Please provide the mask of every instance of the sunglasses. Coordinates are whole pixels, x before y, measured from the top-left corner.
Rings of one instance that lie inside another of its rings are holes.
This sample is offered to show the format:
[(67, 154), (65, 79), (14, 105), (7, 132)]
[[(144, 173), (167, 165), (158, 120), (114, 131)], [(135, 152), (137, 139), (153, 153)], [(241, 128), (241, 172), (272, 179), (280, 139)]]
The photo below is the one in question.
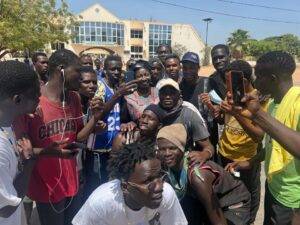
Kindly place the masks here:
[(147, 184), (139, 184), (132, 182), (128, 181), (127, 183), (132, 186), (135, 187), (145, 190), (149, 192), (151, 192), (155, 189), (157, 182), (162, 183), (165, 181), (168, 175), (169, 174), (165, 171), (161, 171), (159, 175), (160, 176), (156, 178)]

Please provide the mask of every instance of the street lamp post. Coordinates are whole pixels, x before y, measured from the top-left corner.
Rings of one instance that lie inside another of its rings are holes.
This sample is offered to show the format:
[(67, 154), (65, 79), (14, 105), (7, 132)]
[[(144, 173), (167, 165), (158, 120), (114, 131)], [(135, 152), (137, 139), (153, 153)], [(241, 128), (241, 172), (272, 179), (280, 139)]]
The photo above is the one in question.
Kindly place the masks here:
[(206, 32), (205, 47), (205, 52), (204, 65), (208, 65), (209, 64), (208, 55), (207, 43), (208, 33), (208, 25), (211, 21), (212, 22), (213, 19), (211, 18), (206, 18), (202, 20), (205, 22), (206, 22)]

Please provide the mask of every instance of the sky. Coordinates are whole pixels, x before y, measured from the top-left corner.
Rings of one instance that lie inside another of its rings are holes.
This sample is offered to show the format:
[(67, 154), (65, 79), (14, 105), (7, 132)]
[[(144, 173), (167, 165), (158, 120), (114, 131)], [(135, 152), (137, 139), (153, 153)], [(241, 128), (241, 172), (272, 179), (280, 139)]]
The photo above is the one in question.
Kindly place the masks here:
[[(201, 38), (205, 41), (206, 29), (206, 22), (203, 21), (204, 18), (212, 18), (213, 20), (208, 27), (208, 45), (213, 45), (226, 42), (231, 33), (238, 29), (242, 29), (248, 31), (251, 38), (259, 40), (273, 36), (278, 36), (289, 33), (296, 35), (300, 38), (300, 7), (299, 0), (263, 0), (195, 0), (158, 0), (160, 1), (187, 7), (187, 8), (180, 7), (159, 3), (154, 0), (67, 0), (70, 9), (72, 13), (77, 14), (95, 3), (99, 3), (120, 19), (128, 20), (133, 19), (147, 21), (151, 20), (170, 23), (175, 23), (192, 24), (199, 34)], [(296, 23), (295, 24), (289, 23), (272, 22), (231, 17), (223, 15), (219, 15), (210, 11), (227, 14), (248, 17), (252, 17), (273, 20), (277, 20)], [(289, 10), (278, 10), (267, 8), (254, 7), (247, 5), (234, 4), (229, 2), (234, 2), (259, 5), (284, 9)], [(187, 9), (189, 8), (195, 8), (198, 10)], [(204, 12), (199, 10), (209, 11), (211, 12)]]

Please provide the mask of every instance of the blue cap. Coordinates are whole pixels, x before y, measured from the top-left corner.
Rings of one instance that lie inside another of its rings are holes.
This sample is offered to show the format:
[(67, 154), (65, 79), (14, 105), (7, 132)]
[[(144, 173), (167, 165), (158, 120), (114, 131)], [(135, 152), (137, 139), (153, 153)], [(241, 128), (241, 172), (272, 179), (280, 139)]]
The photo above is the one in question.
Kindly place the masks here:
[(193, 52), (188, 52), (186, 53), (185, 53), (183, 57), (181, 62), (183, 63), (186, 62), (190, 62), (200, 65), (200, 62), (198, 54)]

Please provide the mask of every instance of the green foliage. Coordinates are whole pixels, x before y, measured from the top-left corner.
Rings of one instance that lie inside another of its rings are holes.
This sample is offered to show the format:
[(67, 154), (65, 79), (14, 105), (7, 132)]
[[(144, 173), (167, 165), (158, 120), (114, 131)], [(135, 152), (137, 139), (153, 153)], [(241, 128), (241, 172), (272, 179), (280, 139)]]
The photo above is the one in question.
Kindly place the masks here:
[(281, 36), (275, 37), (270, 37), (265, 39), (264, 41), (271, 43), (272, 43), (275, 45), (274, 50), (280, 50), (285, 51), (295, 56), (300, 57), (300, 41), (298, 37), (292, 34), (286, 34)]
[(228, 44), (230, 48), (233, 58), (242, 58), (246, 56), (251, 57), (257, 58), (266, 53), (270, 51), (280, 50), (287, 52), (296, 57), (300, 59), (300, 41), (298, 37), (292, 34), (286, 34), (281, 36), (271, 37), (261, 40), (250, 39), (247, 31), (239, 29), (234, 31), (228, 39)]
[(69, 11), (66, 1), (62, 0), (59, 1), (59, 7), (57, 7), (57, 0), (0, 0), (0, 58), (1, 58), (8, 53), (13, 53), (19, 51), (27, 51), (31, 52), (41, 48), (44, 48), (46, 44), (58, 42), (66, 42), (72, 37), (69, 31), (75, 22), (75, 17)]
[(257, 40), (250, 40), (248, 43), (247, 50), (245, 54), (245, 55), (249, 56), (253, 56), (256, 58), (257, 58), (270, 51), (272, 51), (276, 49), (276, 47), (275, 43), (264, 40), (259, 41)]
[(247, 45), (250, 37), (247, 31), (241, 29), (237, 29), (239, 30), (234, 31), (228, 39), (227, 42), (231, 52), (232, 57), (237, 59), (242, 58), (245, 52), (246, 50), (247, 52)]

